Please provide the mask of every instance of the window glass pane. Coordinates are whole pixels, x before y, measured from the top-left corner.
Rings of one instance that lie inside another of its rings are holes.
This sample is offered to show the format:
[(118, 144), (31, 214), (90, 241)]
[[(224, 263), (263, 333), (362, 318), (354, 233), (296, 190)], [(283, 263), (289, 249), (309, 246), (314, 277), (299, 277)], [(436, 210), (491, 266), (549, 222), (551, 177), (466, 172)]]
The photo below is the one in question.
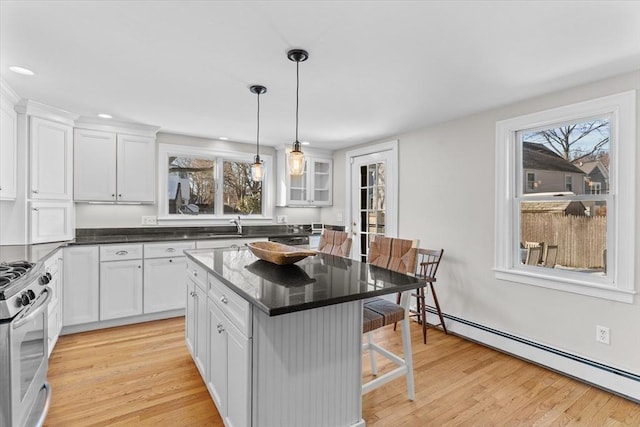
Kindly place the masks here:
[(607, 221), (607, 205), (605, 200), (592, 201), (550, 200), (520, 201), (520, 262), (524, 264), (596, 274), (606, 273), (607, 241), (606, 237)]
[(223, 201), (224, 205), (223, 214), (230, 214), (257, 215), (262, 214), (262, 182), (256, 182), (251, 179), (251, 162), (223, 161), (223, 163)]
[(606, 118), (597, 118), (531, 132), (522, 133), (522, 153), (523, 193), (563, 192), (577, 194), (608, 194), (609, 190), (610, 152), (611, 147), (610, 134), (610, 120)]
[(215, 189), (214, 182), (214, 175), (215, 161), (208, 159), (204, 159), (170, 156), (168, 160), (168, 202), (169, 206), (168, 211), (171, 214), (188, 214), (193, 215), (214, 213), (214, 193)]

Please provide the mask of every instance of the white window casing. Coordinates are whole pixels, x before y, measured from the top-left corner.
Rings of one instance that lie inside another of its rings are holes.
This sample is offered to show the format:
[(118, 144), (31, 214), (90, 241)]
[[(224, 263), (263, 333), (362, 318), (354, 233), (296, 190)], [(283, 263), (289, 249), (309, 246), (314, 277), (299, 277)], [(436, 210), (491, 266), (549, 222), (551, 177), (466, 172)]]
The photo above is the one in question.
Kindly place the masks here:
[[(495, 276), (501, 280), (538, 286), (632, 304), (636, 290), (634, 285), (636, 256), (635, 251), (636, 139), (636, 91), (622, 93), (500, 121), (496, 123), (496, 152)], [(608, 221), (607, 232), (607, 247), (609, 263), (605, 277), (551, 268), (540, 268), (521, 264), (519, 256), (519, 214), (518, 185), (522, 186), (519, 164), (517, 132), (596, 116), (609, 116), (610, 120), (612, 145), (611, 150), (612, 166), (610, 172), (610, 194), (606, 196)]]

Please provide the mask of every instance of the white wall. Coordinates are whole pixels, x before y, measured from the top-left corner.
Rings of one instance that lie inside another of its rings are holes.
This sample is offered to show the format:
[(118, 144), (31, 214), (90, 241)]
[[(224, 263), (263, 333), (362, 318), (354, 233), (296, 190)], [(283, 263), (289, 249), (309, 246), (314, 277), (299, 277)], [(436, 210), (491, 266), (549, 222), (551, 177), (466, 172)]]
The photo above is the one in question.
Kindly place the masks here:
[[(157, 216), (157, 205), (110, 205), (77, 203), (76, 208), (76, 228), (102, 228), (141, 227), (141, 216)], [(255, 153), (255, 145), (209, 139), (165, 133), (158, 133), (157, 138), (157, 143), (164, 143), (204, 147), (226, 151), (237, 151)], [(306, 224), (319, 221), (321, 212), (319, 208), (274, 208), (274, 220), (258, 222), (262, 224), (276, 223), (277, 215), (286, 215), (288, 224)], [(271, 155), (275, 163), (276, 158), (274, 147), (261, 147), (261, 155)], [(270, 183), (275, 192), (275, 169), (270, 176)], [(246, 220), (245, 224), (250, 225), (257, 222)], [(165, 224), (169, 226), (176, 224)]]
[[(492, 269), (494, 265), (494, 217), (495, 123), (499, 120), (617, 93), (640, 88), (640, 71), (540, 97), (416, 131), (387, 138), (399, 140), (399, 237), (420, 240), (421, 247), (444, 248), (445, 254), (438, 275), (438, 296), (445, 313), (486, 326), (635, 373), (640, 375), (640, 295), (636, 296), (634, 304), (620, 303), (495, 279)], [(595, 325), (611, 327), (611, 345), (603, 345), (595, 341)], [(333, 208), (323, 210), (322, 219), (344, 209), (344, 196), (335, 195)], [(334, 183), (345, 182), (344, 167), (334, 167)], [(335, 153), (336, 164), (344, 161), (346, 149)], [(640, 267), (636, 265), (636, 291), (640, 282)], [(636, 229), (640, 230), (640, 215), (636, 205)], [(640, 240), (636, 235), (636, 247), (640, 248)], [(635, 185), (640, 188), (639, 173)], [(336, 189), (345, 188), (337, 183)], [(637, 161), (640, 165), (640, 148)]]

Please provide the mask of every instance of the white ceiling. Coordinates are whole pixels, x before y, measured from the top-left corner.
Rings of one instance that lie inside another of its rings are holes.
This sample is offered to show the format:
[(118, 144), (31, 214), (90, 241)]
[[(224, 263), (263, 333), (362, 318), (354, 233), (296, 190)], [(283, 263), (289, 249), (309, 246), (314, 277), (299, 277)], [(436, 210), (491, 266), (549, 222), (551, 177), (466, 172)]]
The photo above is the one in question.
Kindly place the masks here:
[[(640, 1), (347, 1), (253, 1), (0, 1), (0, 76), (21, 96), (87, 116), (110, 112), (114, 119), (161, 126), (161, 131), (214, 138), (225, 136), (239, 142), (255, 142), (256, 98), (247, 88), (257, 83), (267, 86), (269, 92), (261, 97), (261, 142), (276, 146), (292, 143), (295, 135), (295, 65), (285, 54), (291, 47), (308, 49), (311, 58), (300, 65), (300, 141), (310, 141), (313, 147), (333, 149), (378, 139), (560, 89), (640, 69)], [(7, 71), (10, 65), (21, 65), (37, 72), (31, 78)]]

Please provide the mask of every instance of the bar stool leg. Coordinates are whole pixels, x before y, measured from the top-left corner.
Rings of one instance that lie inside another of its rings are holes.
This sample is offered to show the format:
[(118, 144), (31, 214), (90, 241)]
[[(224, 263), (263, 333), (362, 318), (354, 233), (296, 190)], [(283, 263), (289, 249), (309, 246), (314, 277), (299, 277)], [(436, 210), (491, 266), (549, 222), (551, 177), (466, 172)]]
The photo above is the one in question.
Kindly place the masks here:
[(418, 298), (417, 296), (418, 305), (417, 309), (420, 313), (422, 326), (423, 338), (423, 343), (426, 344), (427, 342), (427, 329), (426, 308), (425, 299), (424, 286), (418, 290)]
[(404, 309), (405, 315), (401, 322), (404, 360), (405, 365), (408, 394), (409, 400), (413, 401), (415, 398), (415, 393), (413, 371), (413, 364), (409, 318), (409, 305), (411, 297), (411, 292), (408, 291), (401, 294), (401, 305)]
[(444, 320), (443, 316), (433, 285), (433, 283), (429, 283), (431, 288), (434, 301), (442, 327), (446, 335), (447, 334), (448, 334)]
[(377, 375), (377, 365), (373, 348), (373, 339), (372, 332), (368, 332), (367, 334), (368, 350), (369, 355), (372, 374), (375, 376)]

